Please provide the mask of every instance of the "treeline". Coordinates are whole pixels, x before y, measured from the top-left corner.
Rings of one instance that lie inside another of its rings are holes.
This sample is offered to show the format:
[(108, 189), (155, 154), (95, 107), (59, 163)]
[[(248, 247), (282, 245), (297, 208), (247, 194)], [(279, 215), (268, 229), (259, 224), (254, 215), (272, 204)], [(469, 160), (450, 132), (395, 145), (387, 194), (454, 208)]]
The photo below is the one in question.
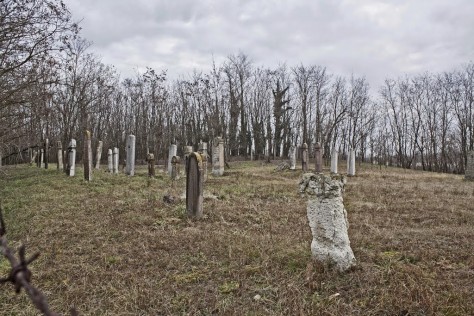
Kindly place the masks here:
[(79, 27), (72, 22), (69, 10), (59, 1), (6, 0), (1, 2), (0, 37), (0, 147), (5, 161), (12, 163), (28, 160), (25, 149), (40, 144), (47, 137), (53, 145), (55, 140), (61, 140), (64, 147), (72, 137), (78, 140), (80, 149), (84, 130), (90, 130), (96, 143), (102, 139), (105, 148), (119, 147), (123, 151), (127, 134), (136, 135), (137, 159), (144, 159), (148, 150), (160, 159), (166, 159), (169, 144), (176, 143), (180, 149), (185, 145), (196, 145), (200, 140), (209, 142), (216, 136), (224, 136), (228, 159), (235, 157), (285, 157), (291, 145), (322, 143), (326, 158), (334, 146), (344, 156), (352, 146), (356, 149), (358, 159), (410, 168), (463, 173), (468, 150), (474, 149), (473, 113), (474, 91), (474, 63), (450, 72), (389, 80), (373, 95), (365, 78), (356, 76), (344, 77), (333, 75), (325, 67), (316, 65), (280, 66), (272, 69), (256, 65), (243, 53), (231, 55), (221, 64), (212, 63), (211, 71), (193, 73), (179, 80), (169, 81), (165, 72), (149, 69), (130, 78), (122, 79), (112, 66), (104, 65), (97, 56), (89, 52), (90, 43), (80, 37)]

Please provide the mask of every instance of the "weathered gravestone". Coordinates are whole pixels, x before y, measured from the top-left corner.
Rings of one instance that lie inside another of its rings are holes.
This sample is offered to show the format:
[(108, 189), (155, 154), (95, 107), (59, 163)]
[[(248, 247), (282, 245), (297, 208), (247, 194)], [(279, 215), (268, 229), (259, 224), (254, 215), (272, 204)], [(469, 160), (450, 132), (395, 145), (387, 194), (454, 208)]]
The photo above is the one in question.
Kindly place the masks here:
[(355, 265), (355, 258), (351, 248), (348, 233), (348, 227), (347, 214), (343, 202), (343, 197), (345, 178), (339, 175), (327, 175), (321, 174), (305, 173), (299, 184), (299, 189), (300, 193), (304, 193), (308, 196), (307, 215), (313, 238), (311, 245), (311, 251), (314, 259), (323, 263), (333, 263), (339, 270), (344, 271)]
[(222, 176), (224, 173), (224, 142), (222, 138), (220, 137), (216, 137), (213, 142), (212, 157), (212, 174), (215, 176)]
[(58, 170), (62, 170), (63, 168), (63, 156), (62, 145), (61, 141), (57, 141), (57, 168)]
[(186, 171), (186, 207), (188, 216), (195, 218), (200, 218), (203, 213), (203, 171), (202, 158), (200, 154), (196, 152), (194, 152), (189, 155), (188, 167)]
[(84, 178), (87, 182), (92, 180), (92, 150), (91, 139), (91, 135), (90, 131), (86, 130), (85, 132), (84, 143), (83, 159), (84, 169)]
[(207, 168), (208, 152), (207, 143), (205, 142), (201, 142), (198, 147), (198, 151), (201, 155), (202, 160), (203, 164), (204, 177), (203, 180), (206, 181), (207, 179)]
[(147, 154), (148, 172), (148, 176), (150, 177), (154, 177), (155, 175), (155, 161), (154, 154), (150, 153)]
[(170, 144), (169, 150), (168, 161), (168, 165), (167, 172), (168, 170), (168, 175), (171, 176), (172, 170), (172, 161), (171, 163), (172, 157), (173, 157), (177, 155), (177, 146), (176, 144), (172, 144), (171, 146)]
[(338, 152), (335, 147), (334, 147), (331, 152), (331, 173), (337, 174), (338, 172)]
[(291, 144), (289, 151), (290, 166), (290, 170), (296, 170), (296, 147), (292, 145)]
[(114, 147), (113, 152), (113, 172), (114, 174), (118, 174), (119, 172), (119, 149), (116, 147)]
[(96, 160), (95, 169), (100, 169), (100, 164), (102, 152), (103, 146), (103, 142), (99, 140), (96, 152)]
[(184, 156), (185, 170), (187, 170), (189, 156), (193, 151), (193, 147), (191, 146), (185, 146), (184, 149)]
[(303, 143), (302, 148), (302, 154), (301, 152), (302, 158), (301, 156), (302, 162), (302, 168), (303, 172), (307, 172), (308, 170), (308, 162), (309, 158), (308, 153), (308, 147), (307, 143)]
[(469, 151), (467, 154), (467, 160), (465, 172), (465, 179), (468, 180), (474, 181), (474, 151)]
[(347, 175), (350, 176), (355, 176), (356, 169), (355, 158), (355, 153), (354, 149), (350, 148), (347, 163)]
[(135, 167), (135, 136), (133, 135), (129, 135), (127, 139), (126, 148), (126, 164), (125, 173), (128, 175), (132, 176), (134, 175)]
[(112, 173), (113, 171), (113, 153), (112, 149), (108, 149), (108, 153), (107, 151), (108, 157), (108, 172)]
[(75, 176), (75, 170), (76, 150), (76, 141), (75, 139), (71, 139), (71, 140), (68, 147), (68, 160), (67, 169), (66, 171), (69, 176)]
[(322, 157), (321, 146), (319, 142), (315, 144), (315, 172), (317, 173), (321, 173), (322, 171)]
[(175, 180), (179, 179), (180, 173), (180, 164), (181, 160), (180, 157), (176, 156), (173, 156), (171, 159), (172, 168), (171, 173), (171, 179)]

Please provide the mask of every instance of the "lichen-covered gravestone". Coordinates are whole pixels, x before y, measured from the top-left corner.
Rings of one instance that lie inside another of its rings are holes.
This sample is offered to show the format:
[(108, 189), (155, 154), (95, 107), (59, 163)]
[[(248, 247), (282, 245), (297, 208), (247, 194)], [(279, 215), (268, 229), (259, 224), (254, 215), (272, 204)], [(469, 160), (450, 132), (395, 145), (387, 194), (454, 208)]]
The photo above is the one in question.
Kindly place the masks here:
[(181, 160), (179, 156), (173, 156), (171, 160), (172, 167), (171, 178), (171, 179), (175, 180), (179, 179), (180, 173), (180, 164)]
[(186, 171), (187, 172), (186, 179), (186, 207), (188, 216), (195, 218), (200, 218), (203, 213), (203, 173), (202, 158), (200, 154), (196, 152), (194, 152), (189, 155), (188, 167)]
[(465, 174), (465, 179), (468, 180), (474, 181), (474, 151), (469, 151), (467, 154), (467, 160)]
[(347, 214), (343, 204), (343, 197), (345, 178), (339, 175), (330, 175), (307, 173), (302, 176), (299, 186), (300, 193), (304, 193), (308, 196), (307, 215), (313, 237), (311, 245), (311, 251), (314, 259), (323, 263), (333, 263), (340, 271), (344, 271), (355, 265), (355, 258), (351, 248), (348, 233), (348, 227)]

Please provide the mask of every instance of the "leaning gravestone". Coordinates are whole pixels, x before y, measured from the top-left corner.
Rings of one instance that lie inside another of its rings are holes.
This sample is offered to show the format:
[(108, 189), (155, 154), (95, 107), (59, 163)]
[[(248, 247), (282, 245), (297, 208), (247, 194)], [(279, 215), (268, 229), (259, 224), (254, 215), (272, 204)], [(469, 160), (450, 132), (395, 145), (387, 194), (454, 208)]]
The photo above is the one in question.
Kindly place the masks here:
[(338, 152), (334, 146), (331, 152), (331, 173), (337, 174), (338, 172)]
[(118, 174), (119, 172), (119, 149), (116, 147), (114, 147), (113, 152), (113, 172), (114, 174)]
[(76, 141), (75, 139), (71, 139), (71, 140), (68, 147), (68, 157), (67, 174), (70, 176), (75, 176), (75, 169), (76, 149)]
[(222, 176), (224, 173), (224, 142), (222, 138), (220, 137), (216, 137), (213, 142), (212, 159), (212, 174), (215, 176)]
[(308, 147), (307, 143), (303, 143), (302, 148), (302, 154), (301, 152), (302, 158), (302, 168), (303, 172), (307, 172), (308, 170), (308, 159), (309, 161), (308, 152)]
[(468, 180), (474, 180), (474, 151), (469, 151), (467, 154), (467, 160), (465, 174), (465, 179)]
[(355, 162), (355, 153), (354, 149), (350, 148), (348, 157), (347, 166), (347, 172), (348, 176), (355, 176), (355, 167), (356, 169)]
[(98, 145), (96, 152), (96, 162), (95, 169), (100, 169), (100, 165), (101, 157), (102, 153), (103, 143), (104, 142), (100, 141), (99, 140)]
[(355, 258), (351, 248), (348, 233), (348, 227), (347, 214), (343, 202), (343, 197), (345, 178), (339, 175), (327, 175), (321, 174), (305, 173), (299, 184), (299, 189), (300, 193), (306, 193), (309, 199), (307, 206), (307, 215), (313, 237), (311, 245), (311, 250), (313, 257), (318, 261), (324, 263), (333, 263), (340, 271), (344, 271), (355, 265)]
[(296, 170), (296, 147), (292, 145), (289, 150), (290, 166), (290, 170)]
[(113, 171), (113, 153), (112, 149), (108, 149), (108, 153), (107, 151), (108, 157), (108, 172), (112, 173)]
[(132, 176), (134, 175), (135, 167), (135, 136), (133, 135), (129, 135), (127, 139), (126, 150), (126, 164), (125, 173), (128, 175)]
[(200, 218), (203, 213), (203, 171), (202, 158), (200, 154), (196, 152), (192, 152), (189, 157), (188, 166), (186, 177), (186, 207), (188, 216), (195, 218)]
[(83, 158), (84, 170), (84, 178), (87, 182), (92, 180), (92, 150), (91, 139), (91, 135), (90, 131), (86, 130), (85, 132), (84, 143), (84, 150), (83, 154), (84, 160)]
[(62, 170), (63, 168), (63, 158), (62, 145), (61, 141), (57, 141), (57, 168), (58, 170)]
[(168, 161), (168, 165), (167, 172), (168, 170), (168, 175), (171, 176), (172, 170), (172, 163), (171, 161), (172, 157), (177, 155), (177, 146), (176, 144), (172, 144), (171, 146), (170, 144), (169, 150)]

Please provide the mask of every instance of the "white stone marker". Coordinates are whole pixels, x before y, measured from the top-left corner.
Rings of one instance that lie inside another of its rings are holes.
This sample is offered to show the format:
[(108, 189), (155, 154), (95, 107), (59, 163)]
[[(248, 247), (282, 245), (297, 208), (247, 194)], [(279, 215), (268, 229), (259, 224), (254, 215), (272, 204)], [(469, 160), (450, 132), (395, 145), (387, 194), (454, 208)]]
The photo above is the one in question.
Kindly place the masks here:
[(133, 135), (129, 135), (127, 139), (126, 150), (126, 166), (125, 173), (128, 175), (132, 176), (134, 175), (135, 165), (135, 136)]
[(311, 245), (311, 251), (314, 259), (323, 263), (334, 263), (340, 271), (344, 271), (352, 267), (356, 261), (350, 245), (348, 234), (348, 227), (347, 214), (343, 202), (343, 197), (345, 178), (339, 175), (330, 175), (308, 173), (303, 175), (302, 179), (299, 184), (300, 193), (306, 193), (309, 199), (307, 206), (307, 215), (313, 238)]
[(100, 169), (100, 162), (102, 153), (103, 143), (102, 141), (99, 141), (96, 153), (96, 162), (95, 169)]
[(296, 170), (296, 147), (292, 145), (291, 144), (289, 151), (290, 166), (290, 170)]
[(168, 165), (168, 169), (167, 167), (168, 173), (168, 175), (171, 176), (172, 172), (172, 157), (176, 156), (177, 154), (177, 145), (175, 144), (171, 144), (169, 148)]
[(331, 152), (331, 173), (337, 174), (338, 172), (338, 152), (334, 146)]
[(118, 174), (119, 172), (119, 149), (116, 147), (114, 147), (113, 152), (113, 172), (114, 174)]
[(68, 172), (69, 176), (75, 176), (75, 170), (76, 150), (76, 141), (75, 139), (71, 139), (68, 149)]
[(213, 142), (212, 159), (212, 174), (215, 176), (222, 176), (224, 173), (224, 142), (222, 138), (220, 137), (216, 137)]
[(112, 173), (113, 171), (113, 153), (112, 149), (108, 149), (108, 172)]
[(61, 141), (57, 141), (57, 168), (58, 170), (62, 170), (63, 168), (63, 156), (62, 145)]
[(347, 172), (348, 176), (355, 176), (355, 153), (354, 149), (350, 148), (348, 157), (347, 166)]

